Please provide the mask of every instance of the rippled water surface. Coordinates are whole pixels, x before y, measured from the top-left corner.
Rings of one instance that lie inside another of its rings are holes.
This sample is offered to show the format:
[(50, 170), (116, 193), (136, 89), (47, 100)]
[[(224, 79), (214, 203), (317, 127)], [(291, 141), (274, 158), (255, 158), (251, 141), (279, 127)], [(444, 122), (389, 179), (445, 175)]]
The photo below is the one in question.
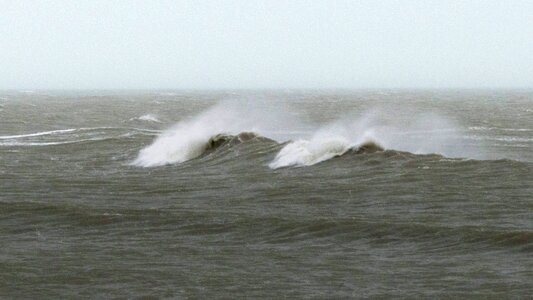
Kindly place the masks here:
[(528, 298), (533, 292), (533, 92), (525, 91), (281, 91), (189, 92), (185, 91), (83, 92), (3, 91), (0, 96), (0, 298), (96, 298), (149, 296), (175, 298), (307, 297), (328, 298), (373, 297), (431, 297)]

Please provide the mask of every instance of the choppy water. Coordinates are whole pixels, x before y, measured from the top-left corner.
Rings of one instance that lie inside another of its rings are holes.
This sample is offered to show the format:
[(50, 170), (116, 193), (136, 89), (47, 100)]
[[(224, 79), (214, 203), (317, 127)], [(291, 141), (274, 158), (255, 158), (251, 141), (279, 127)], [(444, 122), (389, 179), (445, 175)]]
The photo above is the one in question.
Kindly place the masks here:
[(27, 92), (0, 92), (0, 298), (93, 298), (154, 296), (176, 298), (307, 297), (330, 298), (371, 297), (434, 297), (527, 298), (533, 294), (533, 92), (522, 91), (396, 91), (324, 92), (317, 91), (235, 92)]

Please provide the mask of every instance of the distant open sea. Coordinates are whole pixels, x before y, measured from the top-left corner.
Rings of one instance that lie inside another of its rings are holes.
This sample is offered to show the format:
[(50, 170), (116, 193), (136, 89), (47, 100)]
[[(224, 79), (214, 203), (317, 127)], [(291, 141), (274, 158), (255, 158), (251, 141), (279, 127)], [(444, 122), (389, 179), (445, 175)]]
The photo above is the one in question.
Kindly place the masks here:
[(125, 298), (329, 298), (514, 298), (531, 299), (533, 292), (533, 90), (471, 90), (249, 91), (0, 91), (0, 299)]

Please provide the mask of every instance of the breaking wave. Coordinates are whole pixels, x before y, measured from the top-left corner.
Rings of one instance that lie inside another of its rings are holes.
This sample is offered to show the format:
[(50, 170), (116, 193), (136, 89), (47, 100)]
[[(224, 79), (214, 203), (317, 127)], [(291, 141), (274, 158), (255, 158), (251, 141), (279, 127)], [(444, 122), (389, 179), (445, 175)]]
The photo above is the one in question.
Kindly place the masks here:
[[(201, 139), (201, 138), (182, 140), (170, 151), (164, 151), (165, 147), (173, 141), (168, 137), (163, 136), (159, 138), (157, 142), (142, 150), (139, 156), (132, 164), (138, 166), (151, 167), (174, 163), (179, 163), (194, 159), (213, 152), (220, 148), (225, 147), (230, 148), (237, 145), (251, 141), (256, 141), (265, 142), (269, 144), (274, 143), (280, 146), (282, 145), (269, 138), (260, 135), (254, 132), (242, 132), (236, 135), (226, 134), (217, 134), (207, 138)], [(384, 151), (384, 148), (374, 141), (367, 141), (358, 145), (351, 145), (345, 141), (341, 140), (328, 140), (318, 143), (314, 143), (304, 140), (299, 140), (287, 143), (276, 156), (274, 160), (269, 164), (270, 168), (274, 169), (293, 166), (308, 166), (346, 154), (362, 154), (379, 152)], [(267, 148), (267, 144), (263, 145)]]
[(152, 167), (184, 162), (201, 156), (209, 147), (210, 143), (217, 143), (222, 136), (236, 136), (238, 140), (246, 140), (247, 137), (260, 135), (270, 137), (270, 133), (274, 132), (284, 127), (283, 123), (289, 123), (292, 116), (286, 114), (281, 110), (273, 111), (271, 106), (265, 106), (255, 103), (253, 107), (247, 102), (224, 101), (214, 106), (191, 119), (180, 122), (157, 137), (152, 144), (142, 149), (136, 159), (131, 163), (136, 166)]

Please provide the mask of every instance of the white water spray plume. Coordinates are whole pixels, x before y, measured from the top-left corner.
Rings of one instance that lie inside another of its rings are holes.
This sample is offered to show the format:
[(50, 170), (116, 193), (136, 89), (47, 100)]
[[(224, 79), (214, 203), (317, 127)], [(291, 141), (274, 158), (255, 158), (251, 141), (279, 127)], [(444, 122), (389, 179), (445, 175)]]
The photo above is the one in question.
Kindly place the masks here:
[(426, 154), (435, 153), (450, 157), (459, 157), (478, 158), (481, 151), (462, 145), (459, 126), (446, 117), (433, 113), (415, 115), (407, 119), (399, 118), (393, 113), (378, 108), (364, 112), (351, 112), (328, 124), (307, 124), (298, 118), (298, 112), (288, 106), (269, 105), (260, 101), (227, 101), (221, 102), (191, 118), (180, 122), (157, 137), (153, 143), (141, 150), (133, 165), (151, 167), (184, 162), (198, 157), (206, 151), (210, 139), (219, 134), (237, 135), (242, 132), (253, 132), (281, 143), (287, 142), (269, 165), (272, 168), (295, 166), (309, 166), (343, 154), (352, 149), (356, 149), (366, 143), (372, 142), (386, 149), (410, 152), (416, 154)]

